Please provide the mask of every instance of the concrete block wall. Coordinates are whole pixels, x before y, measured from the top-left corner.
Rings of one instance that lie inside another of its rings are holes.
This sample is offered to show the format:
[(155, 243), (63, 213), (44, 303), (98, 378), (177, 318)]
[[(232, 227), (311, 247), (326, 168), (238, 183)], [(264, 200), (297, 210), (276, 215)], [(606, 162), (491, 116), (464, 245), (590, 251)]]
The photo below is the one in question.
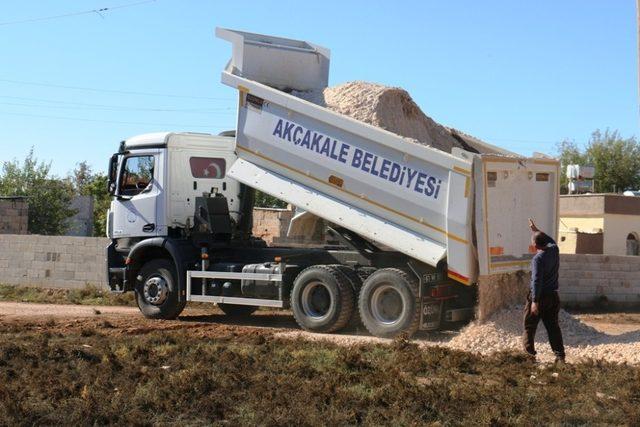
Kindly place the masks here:
[[(105, 285), (105, 249), (108, 244), (107, 238), (60, 236), (20, 235), (5, 235), (0, 235), (0, 283), (9, 284), (48, 287), (81, 288), (88, 284)], [(560, 292), (563, 303), (569, 306), (587, 307), (604, 303), (614, 307), (640, 307), (640, 257), (573, 254), (561, 254)], [(269, 218), (274, 231), (275, 225), (286, 221), (287, 215), (284, 211), (282, 216), (265, 214), (265, 218)]]
[(604, 305), (624, 307), (640, 307), (640, 257), (634, 256), (626, 256), (575, 254), (561, 254), (560, 282), (560, 297), (565, 305), (581, 307), (590, 307), (596, 305)]
[(106, 285), (105, 270), (105, 249), (108, 244), (108, 239), (104, 238), (60, 236), (22, 235), (0, 235), (0, 283), (47, 287), (82, 288), (87, 284)]
[(20, 198), (5, 198), (0, 200), (0, 234), (27, 234), (28, 226), (28, 204), (26, 199)]
[(260, 237), (269, 244), (273, 243), (274, 239), (278, 239), (286, 236), (289, 225), (294, 214), (293, 209), (255, 208), (253, 212), (253, 236)]

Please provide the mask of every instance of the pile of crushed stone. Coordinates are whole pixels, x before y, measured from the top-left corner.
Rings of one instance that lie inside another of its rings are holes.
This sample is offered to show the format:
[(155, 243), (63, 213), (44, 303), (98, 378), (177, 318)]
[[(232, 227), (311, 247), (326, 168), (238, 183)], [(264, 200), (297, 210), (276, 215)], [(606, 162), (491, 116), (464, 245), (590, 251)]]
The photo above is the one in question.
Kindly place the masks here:
[[(559, 321), (563, 336), (568, 362), (576, 362), (587, 359), (601, 360), (618, 363), (640, 364), (640, 331), (634, 331), (616, 335), (605, 334), (583, 323), (566, 311), (560, 310)], [(445, 343), (445, 347), (485, 355), (503, 351), (522, 351), (523, 315), (524, 306), (515, 306), (494, 313), (491, 317), (483, 322), (478, 321), (468, 325), (449, 341)], [(554, 356), (548, 343), (547, 333), (541, 321), (536, 334), (536, 349), (539, 361), (550, 362), (554, 360)]]
[[(523, 352), (522, 341), (524, 306), (520, 305), (498, 311), (484, 321), (476, 321), (455, 332), (446, 331), (420, 334), (414, 337), (414, 342), (426, 351), (434, 345), (481, 355), (490, 355), (504, 351)], [(584, 323), (566, 311), (560, 310), (559, 321), (563, 336), (567, 360), (570, 363), (578, 363), (590, 360), (596, 360), (635, 365), (640, 365), (640, 330), (616, 334), (603, 333)], [(324, 340), (347, 346), (355, 344), (373, 343), (390, 344), (393, 340), (369, 336), (361, 326), (353, 330), (338, 334), (320, 334), (301, 331), (278, 332), (276, 336), (287, 338), (302, 338), (310, 340)], [(542, 363), (551, 363), (556, 359), (550, 347), (544, 325), (540, 322), (536, 335), (537, 360)]]
[(493, 153), (506, 154), (506, 151), (491, 146), (473, 137), (457, 130), (441, 125), (425, 114), (413, 100), (406, 90), (396, 87), (390, 87), (374, 83), (355, 81), (327, 88), (322, 92), (293, 92), (294, 95), (360, 121), (386, 130), (406, 138), (413, 142), (431, 146), (440, 150), (450, 153), (454, 147), (477, 153)]

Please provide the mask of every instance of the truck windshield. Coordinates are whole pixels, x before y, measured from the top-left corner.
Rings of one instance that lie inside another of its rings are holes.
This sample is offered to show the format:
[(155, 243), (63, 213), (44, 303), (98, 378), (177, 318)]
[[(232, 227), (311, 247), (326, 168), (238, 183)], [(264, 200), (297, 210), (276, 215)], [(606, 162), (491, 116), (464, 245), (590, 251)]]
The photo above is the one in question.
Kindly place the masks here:
[(151, 182), (154, 176), (154, 156), (150, 155), (143, 156), (131, 156), (126, 158), (122, 170), (120, 181), (119, 195), (133, 196), (142, 192)]

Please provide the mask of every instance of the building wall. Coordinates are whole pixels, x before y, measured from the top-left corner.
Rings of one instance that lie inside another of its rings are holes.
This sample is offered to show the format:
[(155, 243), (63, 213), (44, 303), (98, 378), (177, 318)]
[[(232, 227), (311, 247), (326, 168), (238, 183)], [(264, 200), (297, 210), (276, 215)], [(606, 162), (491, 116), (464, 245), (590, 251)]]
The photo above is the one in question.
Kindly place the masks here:
[(581, 232), (592, 232), (596, 229), (604, 229), (604, 218), (602, 215), (597, 217), (586, 217), (570, 216), (566, 216), (560, 215), (560, 222), (559, 231), (565, 231), (574, 228)]
[(260, 237), (269, 244), (271, 244), (275, 241), (286, 236), (289, 225), (294, 214), (293, 209), (255, 208), (253, 212), (253, 227), (252, 232), (255, 237)]
[(560, 295), (562, 302), (566, 305), (588, 307), (604, 303), (612, 306), (627, 307), (640, 307), (640, 257), (601, 255), (574, 255), (562, 254), (561, 258), (560, 281)]
[(105, 260), (105, 249), (108, 244), (108, 239), (104, 238), (59, 236), (23, 235), (0, 235), (0, 282), (7, 284), (25, 285), (47, 287), (82, 288), (87, 284), (106, 285)]
[[(0, 235), (0, 283), (17, 285), (47, 287), (81, 288), (88, 284), (106, 286), (105, 261), (105, 249), (108, 243), (106, 238), (60, 236), (21, 235)], [(561, 258), (560, 281), (560, 295), (564, 305), (587, 307), (604, 303), (614, 306), (640, 308), (640, 257), (600, 255), (562, 254)], [(528, 283), (523, 283), (525, 290)]]
[(558, 245), (561, 253), (566, 254), (603, 254), (603, 233), (586, 233), (580, 232), (575, 229), (568, 230), (570, 231), (561, 230), (559, 233)]
[(627, 254), (627, 236), (632, 232), (640, 237), (640, 197), (633, 197), (616, 194), (595, 194), (591, 195), (566, 195), (560, 197), (560, 231), (576, 231), (586, 233), (593, 233), (595, 229), (603, 229), (603, 253), (609, 255), (616, 255), (623, 256)]
[(22, 198), (0, 198), (0, 234), (27, 234), (28, 230), (28, 204), (26, 199)]
[(635, 233), (640, 237), (640, 210), (637, 215), (605, 214), (604, 221), (604, 253), (614, 255), (627, 255), (626, 240), (629, 233)]

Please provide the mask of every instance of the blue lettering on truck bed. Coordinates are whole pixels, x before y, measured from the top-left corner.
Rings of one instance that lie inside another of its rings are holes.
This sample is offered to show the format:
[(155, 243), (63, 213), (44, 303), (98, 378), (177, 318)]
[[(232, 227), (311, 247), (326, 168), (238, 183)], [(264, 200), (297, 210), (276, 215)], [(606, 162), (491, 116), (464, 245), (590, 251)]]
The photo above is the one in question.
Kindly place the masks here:
[(284, 141), (291, 142), (294, 146), (306, 149), (355, 168), (389, 182), (399, 185), (436, 200), (439, 194), (442, 180), (423, 171), (408, 167), (357, 147), (353, 147), (346, 143), (339, 141), (321, 133), (307, 129), (293, 122), (279, 119), (275, 126), (272, 135)]

